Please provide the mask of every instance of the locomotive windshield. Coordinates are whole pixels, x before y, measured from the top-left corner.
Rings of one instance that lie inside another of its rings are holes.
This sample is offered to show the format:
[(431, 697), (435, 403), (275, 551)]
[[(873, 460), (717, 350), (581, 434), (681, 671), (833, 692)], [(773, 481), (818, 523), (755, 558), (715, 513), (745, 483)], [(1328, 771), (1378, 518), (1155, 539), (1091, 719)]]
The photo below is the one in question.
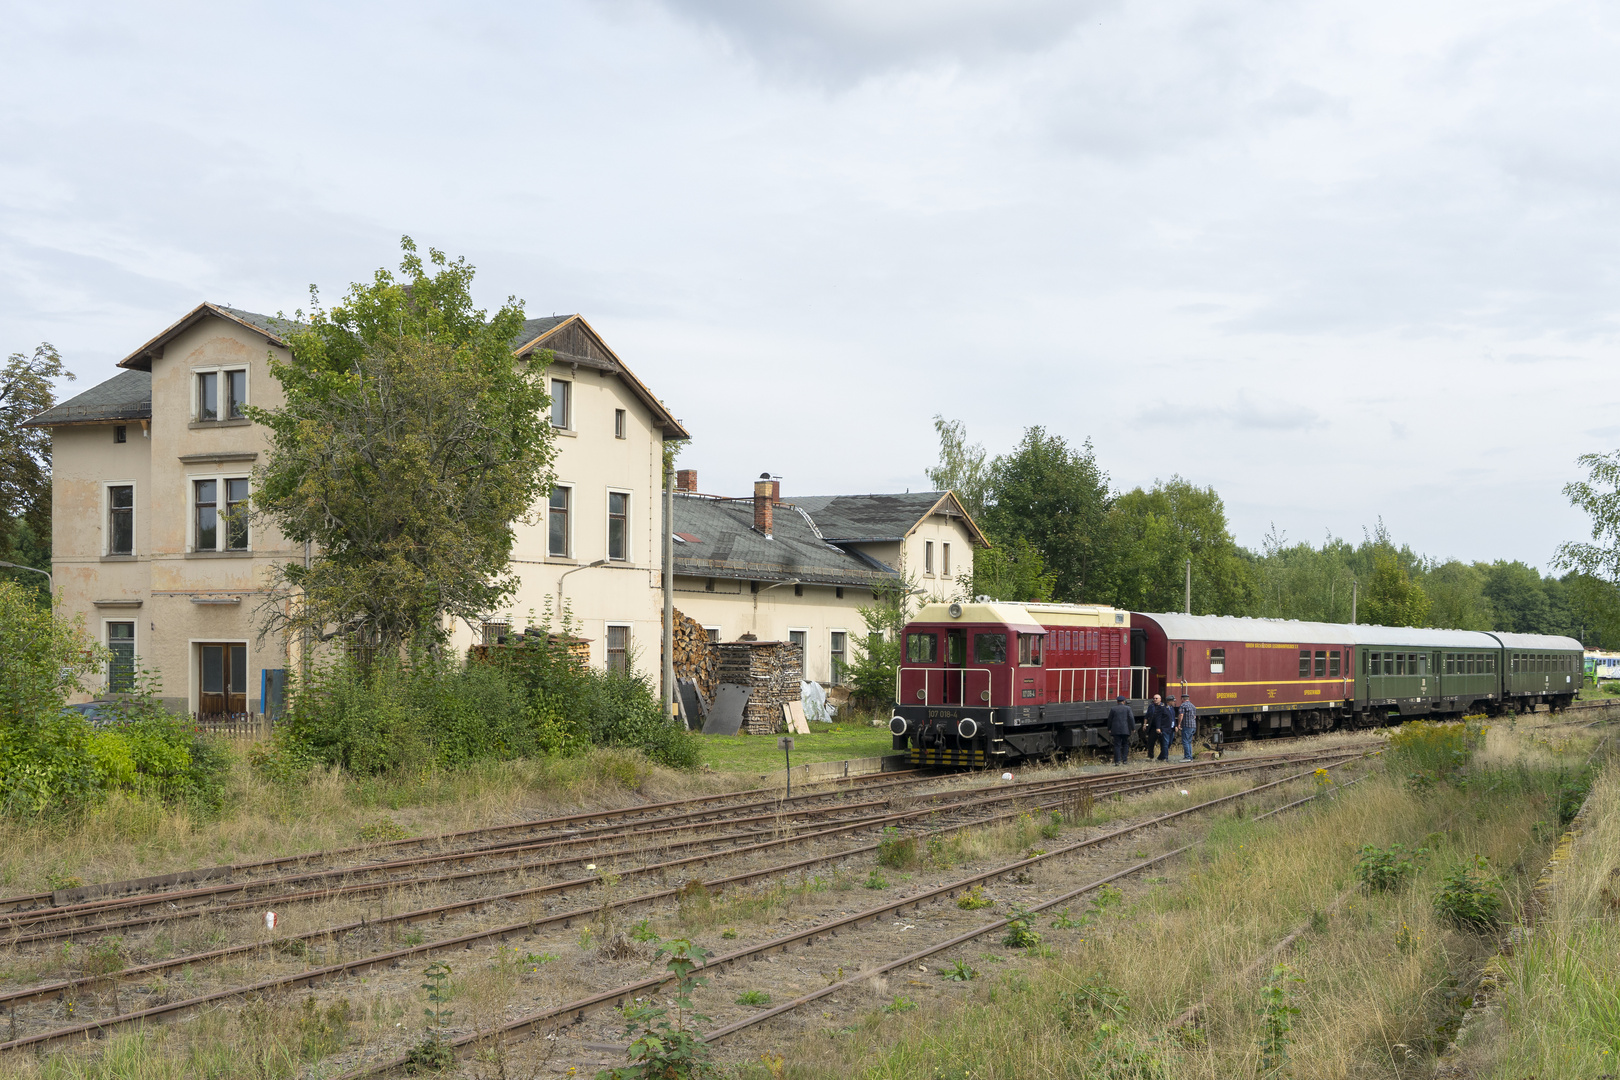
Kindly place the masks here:
[(1007, 635), (1003, 633), (980, 633), (975, 636), (974, 653), (975, 664), (1002, 664), (1006, 662), (1007, 654)]
[(914, 633), (907, 635), (907, 661), (918, 663), (933, 663), (937, 658), (937, 635), (932, 633)]
[(1019, 634), (1019, 664), (1025, 666), (1041, 666), (1041, 653), (1042, 635)]

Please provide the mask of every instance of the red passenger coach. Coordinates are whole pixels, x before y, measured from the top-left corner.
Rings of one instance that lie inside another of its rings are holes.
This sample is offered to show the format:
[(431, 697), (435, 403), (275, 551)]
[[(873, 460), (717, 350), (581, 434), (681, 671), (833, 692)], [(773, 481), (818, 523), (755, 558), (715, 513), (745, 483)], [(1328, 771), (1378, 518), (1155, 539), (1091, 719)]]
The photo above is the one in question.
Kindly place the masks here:
[(1196, 707), (1202, 731), (1218, 723), (1227, 734), (1303, 733), (1328, 729), (1352, 705), (1355, 695), (1354, 639), (1352, 626), (1215, 616), (1132, 613), (1133, 626), (1145, 633), (1146, 662), (1153, 671), (1154, 692), (1175, 696), (1188, 695)]

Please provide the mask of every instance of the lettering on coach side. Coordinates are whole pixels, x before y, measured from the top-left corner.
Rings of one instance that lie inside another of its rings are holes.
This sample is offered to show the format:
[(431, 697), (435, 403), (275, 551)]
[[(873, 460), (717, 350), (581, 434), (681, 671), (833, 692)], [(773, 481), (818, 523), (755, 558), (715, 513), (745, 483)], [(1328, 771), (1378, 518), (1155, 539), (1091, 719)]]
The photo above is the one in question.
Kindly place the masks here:
[(1217, 700), (1230, 699), (1236, 699), (1238, 695), (1234, 692), (1229, 693), (1218, 693), (1215, 695)]
[(1245, 643), (1245, 649), (1263, 649), (1296, 650), (1300, 647), (1296, 644), (1276, 643)]
[(1303, 690), (1303, 694), (1307, 696), (1320, 696), (1321, 692), (1320, 688), (1307, 688)]

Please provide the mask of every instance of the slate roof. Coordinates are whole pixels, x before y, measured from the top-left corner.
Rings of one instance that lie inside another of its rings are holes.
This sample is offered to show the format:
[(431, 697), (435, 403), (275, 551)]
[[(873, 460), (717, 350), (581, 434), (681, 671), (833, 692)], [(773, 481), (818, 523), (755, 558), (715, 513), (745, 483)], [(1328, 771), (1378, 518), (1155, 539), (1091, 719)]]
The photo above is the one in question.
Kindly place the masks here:
[(150, 371), (152, 360), (161, 357), (166, 344), (190, 327), (204, 318), (217, 317), (238, 323), (261, 334), (272, 345), (285, 346), (283, 334), (299, 325), (294, 321), (206, 302), (200, 304), (156, 336), (119, 362), (118, 366), (128, 369)]
[(694, 541), (675, 542), (675, 573), (686, 576), (868, 587), (900, 578), (896, 570), (862, 553), (837, 546), (820, 534), (809, 516), (784, 503), (774, 507), (772, 535), (769, 539), (753, 528), (753, 499), (728, 499), (685, 493), (674, 493), (674, 531), (698, 538)]
[(842, 543), (899, 542), (910, 534), (924, 519), (936, 512), (961, 518), (976, 542), (984, 545), (987, 540), (951, 492), (944, 491), (909, 493), (795, 497), (792, 502), (809, 513), (822, 534), (829, 540)]
[(31, 418), (23, 426), (44, 427), (73, 424), (90, 424), (121, 420), (149, 419), (152, 413), (151, 376), (149, 371), (127, 370)]

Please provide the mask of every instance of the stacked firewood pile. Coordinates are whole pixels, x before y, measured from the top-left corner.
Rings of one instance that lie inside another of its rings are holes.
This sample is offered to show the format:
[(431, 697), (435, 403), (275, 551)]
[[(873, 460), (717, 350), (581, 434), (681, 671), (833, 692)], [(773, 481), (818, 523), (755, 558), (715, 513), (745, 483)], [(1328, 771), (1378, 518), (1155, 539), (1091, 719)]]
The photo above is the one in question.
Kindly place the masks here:
[(713, 702), (719, 681), (717, 675), (719, 660), (716, 645), (708, 640), (707, 633), (699, 623), (676, 610), (673, 621), (673, 663), (675, 678), (693, 681), (706, 702)]
[(750, 687), (751, 693), (745, 709), (743, 729), (752, 734), (773, 734), (783, 729), (783, 704), (800, 699), (803, 662), (802, 649), (796, 643), (776, 641), (735, 641), (713, 646), (719, 653), (718, 682)]

